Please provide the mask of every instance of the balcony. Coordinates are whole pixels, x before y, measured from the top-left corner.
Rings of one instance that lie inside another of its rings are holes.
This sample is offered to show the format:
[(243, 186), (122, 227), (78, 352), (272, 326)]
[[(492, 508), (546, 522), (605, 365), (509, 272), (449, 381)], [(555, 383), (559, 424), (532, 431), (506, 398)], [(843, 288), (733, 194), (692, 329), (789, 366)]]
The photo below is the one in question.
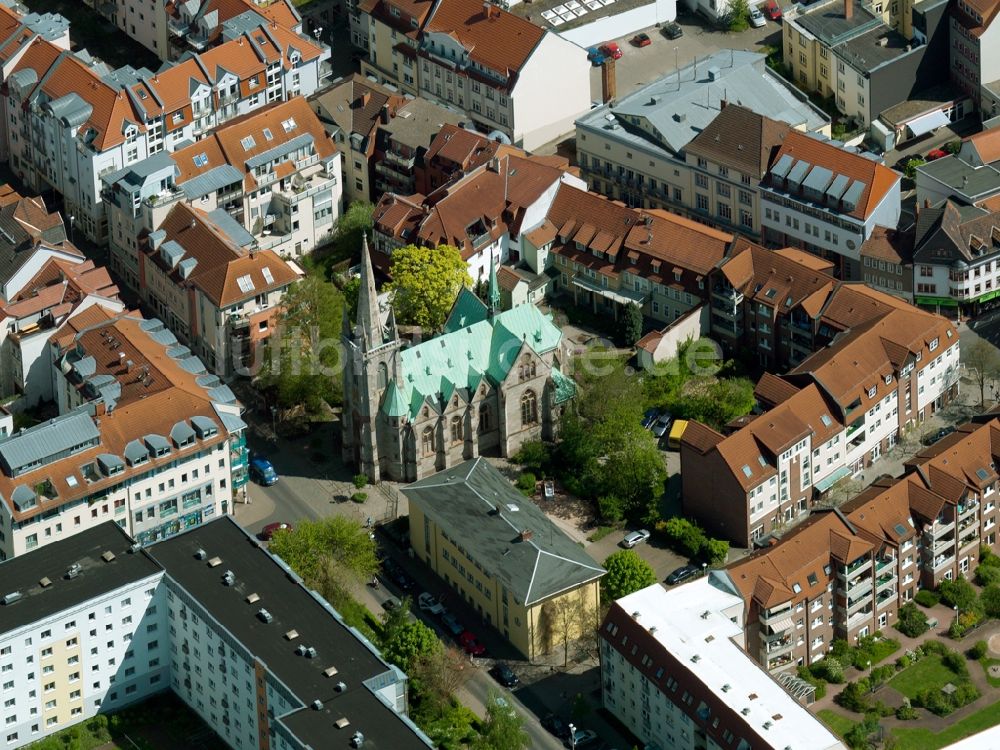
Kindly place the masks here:
[(852, 630), (869, 621), (872, 617), (873, 609), (868, 609), (852, 614), (846, 621), (845, 626), (848, 631)]
[(954, 564), (955, 556), (953, 555), (941, 555), (935, 558), (934, 559), (932, 565), (933, 570), (936, 571), (946, 566)]
[(850, 579), (869, 569), (872, 565), (872, 561), (870, 557), (864, 557), (847, 566), (838, 566), (837, 571), (837, 575), (843, 579)]
[(881, 609), (895, 602), (898, 597), (897, 591), (894, 589), (882, 592), (876, 598), (876, 608)]
[(791, 664), (792, 660), (792, 654), (784, 654), (772, 659), (768, 659), (767, 664), (768, 670), (776, 670)]
[(954, 549), (955, 539), (955, 535), (951, 535), (943, 539), (936, 539), (933, 544), (928, 546), (934, 556), (940, 555), (946, 551)]
[(974, 526), (970, 532), (960, 537), (959, 544), (959, 549), (963, 550), (971, 545), (978, 544), (980, 537), (978, 527)]
[(891, 557), (887, 558), (877, 558), (875, 569), (877, 575), (887, 568), (895, 569), (897, 562), (896, 557)]
[(415, 164), (415, 155), (406, 156), (394, 150), (389, 150), (385, 152), (385, 160), (405, 170), (412, 170)]
[(968, 504), (958, 504), (958, 517), (960, 521), (970, 517), (980, 507), (978, 502), (974, 501)]
[[(856, 421), (848, 426), (846, 432), (846, 436), (849, 440), (853, 434), (865, 427), (865, 419), (863, 418)], [(848, 410), (848, 415), (850, 412)]]
[(791, 636), (784, 636), (772, 641), (765, 642), (764, 652), (772, 657), (789, 651), (794, 647), (794, 642)]

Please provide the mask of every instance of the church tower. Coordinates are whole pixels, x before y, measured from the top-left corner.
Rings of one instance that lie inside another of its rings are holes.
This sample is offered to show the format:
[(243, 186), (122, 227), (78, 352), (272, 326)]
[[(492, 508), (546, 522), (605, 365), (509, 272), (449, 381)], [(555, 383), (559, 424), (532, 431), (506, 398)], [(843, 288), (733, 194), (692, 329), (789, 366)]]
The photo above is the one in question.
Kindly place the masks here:
[(375, 482), (382, 478), (380, 449), (383, 445), (390, 446), (392, 440), (380, 439), (380, 432), (386, 433), (383, 438), (389, 438), (386, 420), (379, 412), (384, 393), (389, 386), (402, 379), (401, 348), (392, 311), (388, 314), (388, 326), (383, 325), (366, 233), (363, 237), (360, 286), (354, 328), (350, 326), (345, 307), (343, 328), (344, 362), (342, 432), (342, 459)]

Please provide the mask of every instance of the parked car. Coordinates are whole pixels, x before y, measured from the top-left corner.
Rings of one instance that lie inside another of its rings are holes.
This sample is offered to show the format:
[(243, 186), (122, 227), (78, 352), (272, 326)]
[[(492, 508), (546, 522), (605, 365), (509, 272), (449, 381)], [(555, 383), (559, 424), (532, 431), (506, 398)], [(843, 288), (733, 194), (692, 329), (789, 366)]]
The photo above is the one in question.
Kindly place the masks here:
[(291, 524), (283, 522), (275, 522), (265, 525), (262, 529), (259, 535), (259, 538), (264, 541), (271, 541), (271, 540), (276, 532), (282, 530), (292, 531), (294, 530)]
[(686, 565), (676, 569), (668, 575), (665, 580), (668, 585), (675, 585), (686, 581), (698, 575), (700, 570), (697, 566), (691, 565)]
[(651, 38), (645, 33), (640, 33), (635, 36), (631, 39), (631, 44), (637, 47), (643, 47), (651, 45)]
[(599, 48), (600, 52), (607, 58), (617, 60), (622, 57), (623, 53), (619, 46), (616, 42), (607, 42)]
[(249, 469), (250, 477), (259, 484), (263, 486), (272, 486), (278, 481), (279, 477), (272, 464), (268, 459), (262, 456), (256, 456), (250, 459)]
[(764, 14), (773, 21), (777, 21), (782, 19), (783, 14), (780, 6), (777, 0), (767, 0), (762, 6)]
[(446, 629), (454, 636), (460, 635), (465, 629), (452, 613), (445, 613), (442, 617), (442, 622)]
[(923, 440), (924, 444), (929, 446), (937, 442), (951, 433), (955, 432), (955, 427), (951, 426), (943, 427)]
[(587, 747), (596, 742), (598, 738), (596, 733), (592, 730), (586, 729), (577, 729), (572, 738), (568, 737), (563, 740), (564, 747), (569, 748), (582, 748)]
[(683, 35), (683, 29), (675, 22), (671, 22), (662, 26), (661, 31), (662, 35), (671, 40), (675, 40), (681, 38)]
[(502, 686), (510, 689), (519, 685), (519, 678), (507, 664), (498, 661), (489, 671), (490, 675)]
[(428, 592), (422, 592), (418, 597), (417, 603), (420, 609), (434, 615), (440, 615), (444, 613), (445, 609), (438, 599)]
[(411, 590), (413, 584), (409, 577), (398, 564), (391, 560), (387, 560), (383, 562), (383, 570), (388, 578), (403, 592), (407, 592)]
[(759, 28), (765, 26), (766, 20), (759, 8), (751, 6), (749, 10), (749, 23), (755, 28)]
[(554, 714), (548, 714), (541, 720), (541, 724), (545, 729), (558, 738), (562, 739), (568, 737), (569, 733), (568, 724), (561, 718)]
[(461, 645), (465, 652), (474, 656), (481, 656), (486, 653), (486, 649), (477, 639), (473, 632), (466, 630), (459, 635), (458, 640), (459, 645)]
[(625, 548), (630, 549), (641, 543), (647, 541), (651, 535), (649, 531), (645, 529), (642, 529), (628, 533), (622, 540), (620, 544)]
[(652, 428), (660, 414), (658, 409), (654, 408), (649, 408), (644, 414), (642, 422), (642, 426), (646, 429)]
[(932, 161), (948, 156), (949, 152), (939, 148), (935, 148), (928, 153), (926, 159), (928, 162)]
[(390, 597), (381, 604), (382, 608), (385, 612), (389, 612), (398, 609), (400, 606), (400, 601), (394, 597)]
[(663, 437), (668, 431), (673, 420), (672, 416), (669, 412), (665, 412), (659, 416), (654, 424), (652, 429), (654, 437), (659, 438)]
[(587, 57), (593, 66), (601, 66), (605, 61), (605, 55), (601, 52), (599, 48), (595, 46), (587, 49)]

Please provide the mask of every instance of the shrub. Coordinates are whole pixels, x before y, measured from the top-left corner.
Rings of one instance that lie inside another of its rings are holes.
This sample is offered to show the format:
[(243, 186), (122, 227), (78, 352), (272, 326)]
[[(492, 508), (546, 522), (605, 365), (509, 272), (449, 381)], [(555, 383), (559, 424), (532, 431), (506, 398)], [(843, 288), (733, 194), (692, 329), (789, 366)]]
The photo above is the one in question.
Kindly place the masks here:
[(535, 490), (537, 481), (535, 474), (528, 472), (524, 472), (517, 478), (516, 486), (523, 492), (531, 491), (533, 493)]
[(873, 664), (881, 661), (899, 648), (899, 642), (893, 639), (881, 637), (881, 633), (860, 638), (857, 646), (851, 650), (851, 662), (857, 669), (865, 669), (869, 661)]
[(1000, 584), (1000, 566), (980, 564), (976, 569), (975, 574), (976, 583), (983, 587), (993, 585)]
[(978, 660), (983, 658), (987, 653), (988, 647), (986, 641), (980, 640), (975, 643), (968, 651), (968, 657), (973, 660)]
[(916, 169), (927, 162), (921, 157), (914, 157), (907, 162), (904, 169), (904, 176), (911, 180), (915, 179)]
[(837, 703), (851, 711), (862, 713), (867, 710), (871, 702), (871, 696), (867, 680), (862, 679), (855, 682), (848, 682), (840, 693), (836, 698)]
[(895, 667), (897, 671), (901, 671), (907, 668), (911, 663), (911, 657), (905, 654), (896, 659), (895, 663)]
[(814, 700), (821, 700), (826, 694), (826, 682), (815, 676), (810, 670), (810, 668), (803, 665), (799, 665), (796, 670), (799, 678), (812, 685), (816, 688)]
[(934, 607), (940, 600), (940, 595), (935, 591), (927, 589), (921, 589), (914, 597), (914, 602), (926, 608)]
[[(986, 587), (980, 596), (980, 601), (984, 611), (987, 616), (995, 618), (1000, 617), (1000, 585), (993, 584)], [(1000, 568), (987, 568), (991, 570), (1000, 570)]]
[(830, 655), (817, 662), (813, 663), (809, 668), (813, 676), (831, 683), (839, 684), (844, 682), (844, 665), (837, 657)]
[(960, 611), (953, 621), (948, 631), (949, 637), (956, 640), (960, 640), (970, 631), (979, 625), (984, 620), (984, 614), (981, 608), (974, 607), (963, 611)]
[(851, 647), (845, 639), (835, 639), (831, 644), (830, 654), (848, 662), (850, 661), (849, 655), (851, 651)]
[(937, 655), (942, 656), (949, 650), (942, 641), (934, 640), (929, 640), (923, 644), (921, 648), (924, 655), (936, 654)]
[(907, 703), (905, 703), (896, 710), (895, 715), (898, 720), (913, 720), (917, 719), (919, 715), (916, 709)]
[(958, 578), (954, 580), (946, 580), (942, 581), (939, 587), (942, 602), (951, 607), (957, 607), (961, 610), (966, 610), (971, 608), (977, 601), (977, 593), (971, 584), (965, 578)]
[(949, 650), (942, 658), (942, 663), (955, 674), (959, 678), (968, 678), (968, 672), (965, 660), (958, 652)]
[(353, 477), (353, 483), (356, 489), (360, 490), (364, 488), (368, 483), (369, 479), (367, 475), (363, 473), (359, 473)]
[(550, 449), (545, 443), (539, 440), (533, 440), (523, 443), (520, 449), (513, 457), (513, 461), (526, 469), (545, 476), (545, 469), (548, 465), (550, 460)]
[(368, 495), (364, 492), (355, 492), (351, 497), (352, 501), (359, 504), (364, 503), (367, 499)]
[(613, 496), (606, 496), (598, 499), (598, 510), (601, 518), (605, 523), (616, 525), (622, 521), (624, 516), (624, 506), (620, 498)]
[(668, 542), (689, 557), (696, 557), (701, 550), (706, 540), (705, 534), (699, 526), (685, 519), (675, 517), (668, 520), (662, 524), (662, 530)]
[(902, 633), (910, 637), (917, 637), (928, 631), (928, 624), (926, 615), (911, 602), (908, 602), (900, 608), (898, 618), (895, 627)]
[(983, 566), (1000, 567), (1000, 556), (996, 555), (987, 545), (981, 545), (980, 550), (980, 565)]
[(729, 542), (725, 540), (706, 538), (703, 543), (698, 555), (711, 565), (721, 565), (725, 564), (728, 558), (729, 550)]

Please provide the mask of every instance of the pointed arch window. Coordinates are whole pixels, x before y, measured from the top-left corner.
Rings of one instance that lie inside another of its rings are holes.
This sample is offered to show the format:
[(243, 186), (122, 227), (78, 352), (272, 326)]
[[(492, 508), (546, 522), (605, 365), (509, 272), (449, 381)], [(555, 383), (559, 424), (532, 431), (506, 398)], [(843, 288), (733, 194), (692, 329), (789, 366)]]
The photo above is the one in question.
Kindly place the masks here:
[(525, 354), (522, 358), (519, 368), (519, 379), (522, 381), (536, 377), (536, 362), (529, 354)]
[(384, 389), (387, 387), (388, 371), (386, 363), (383, 362), (378, 364), (377, 383), (378, 390)]
[(538, 418), (537, 396), (533, 391), (529, 389), (521, 396), (521, 421), (523, 426), (537, 424)]
[(435, 448), (434, 431), (432, 427), (427, 427), (422, 431), (421, 438), (421, 447), (423, 456), (434, 454)]
[(488, 404), (481, 404), (479, 408), (478, 423), (478, 431), (481, 433), (489, 432), (492, 428), (492, 423), (491, 410)]
[(458, 443), (463, 441), (464, 437), (464, 426), (462, 417), (458, 416), (453, 416), (450, 423), (451, 439), (453, 443)]

